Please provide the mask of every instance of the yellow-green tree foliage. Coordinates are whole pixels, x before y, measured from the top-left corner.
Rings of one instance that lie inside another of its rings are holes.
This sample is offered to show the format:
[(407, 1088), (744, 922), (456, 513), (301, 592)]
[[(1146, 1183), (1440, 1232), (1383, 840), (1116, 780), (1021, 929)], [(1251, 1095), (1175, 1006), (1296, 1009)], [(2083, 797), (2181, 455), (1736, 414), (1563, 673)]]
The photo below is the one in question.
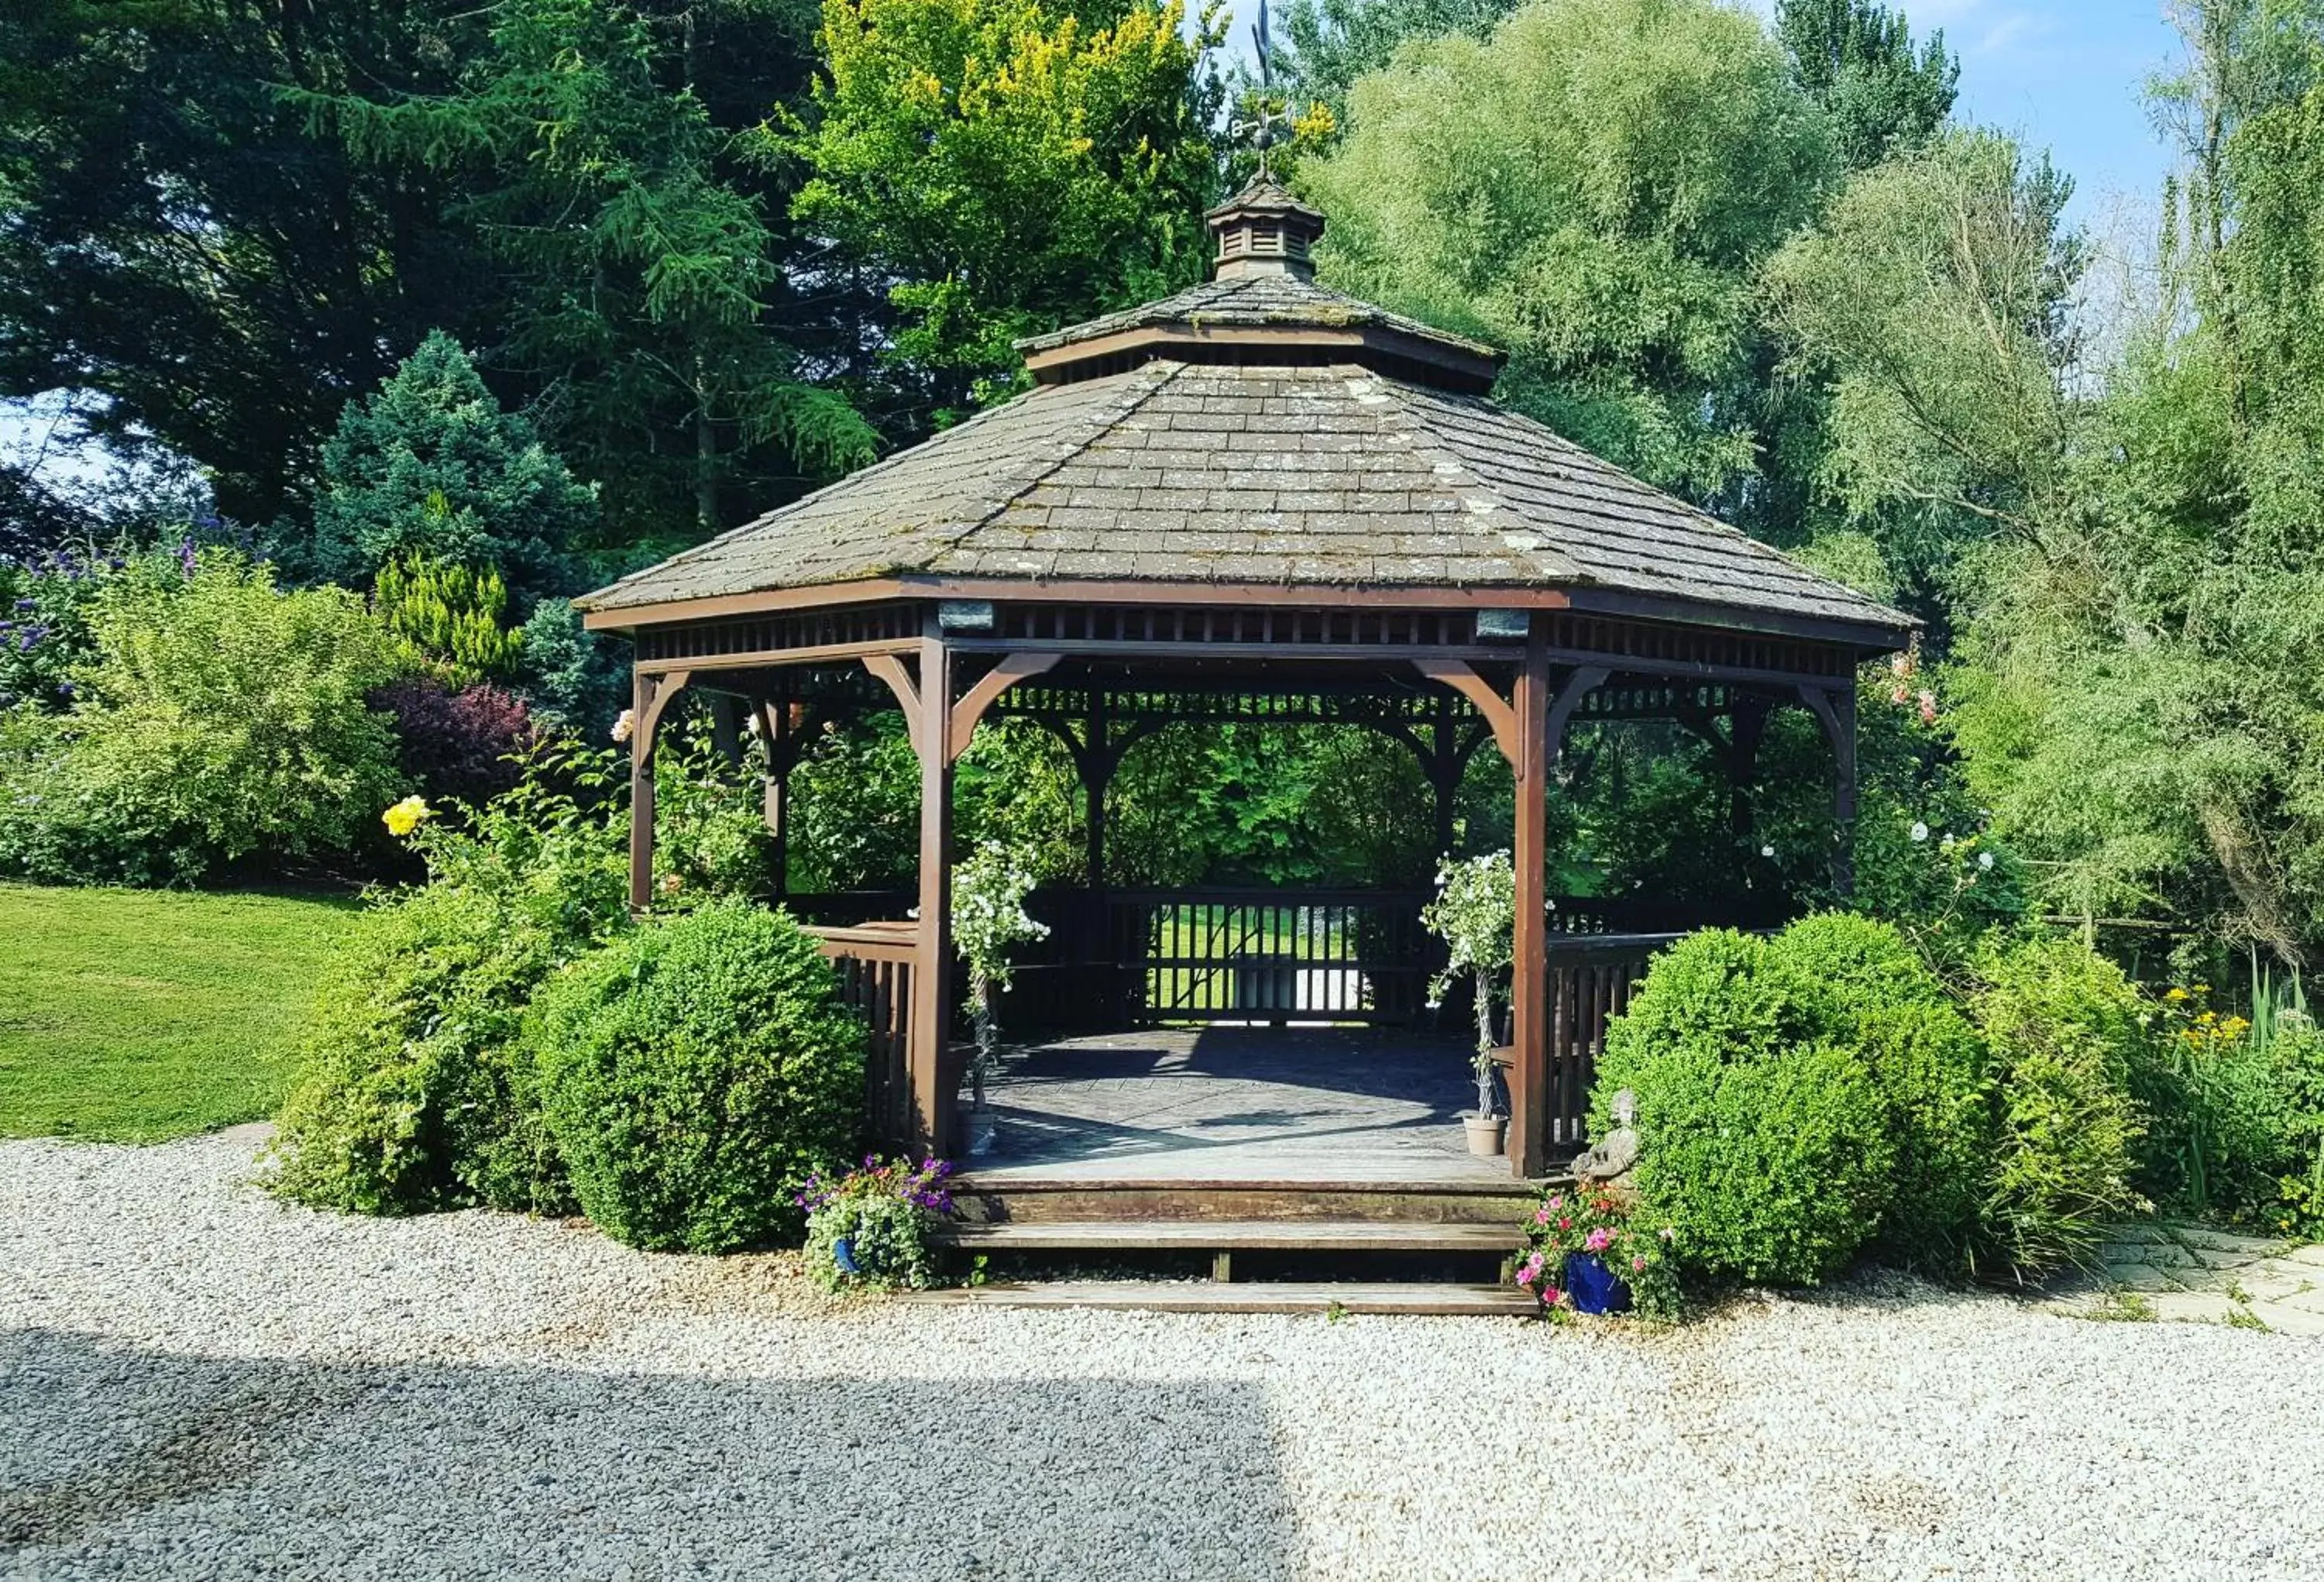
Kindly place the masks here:
[(788, 117), (770, 134), (765, 152), (804, 159), (811, 172), (793, 204), (796, 218), (837, 241), (847, 254), (898, 280), (893, 298), (908, 319), (894, 348), (900, 358), (997, 393), (1017, 377), (1013, 339), (1199, 279), (1204, 260), (1199, 215), (1214, 174), (1204, 125), (1210, 101), (1196, 78), (1203, 51), (1217, 35), (1207, 16), (1189, 38), (1176, 0), (1128, 0), (1100, 23), (1044, 0), (825, 0), (819, 39), (827, 60), (807, 118)]
[(375, 581), (375, 608), (390, 632), (414, 659), (456, 689), (510, 673), (521, 657), (522, 632), (504, 625), (509, 594), (498, 570), (438, 563), (420, 555), (395, 556), (382, 567)]

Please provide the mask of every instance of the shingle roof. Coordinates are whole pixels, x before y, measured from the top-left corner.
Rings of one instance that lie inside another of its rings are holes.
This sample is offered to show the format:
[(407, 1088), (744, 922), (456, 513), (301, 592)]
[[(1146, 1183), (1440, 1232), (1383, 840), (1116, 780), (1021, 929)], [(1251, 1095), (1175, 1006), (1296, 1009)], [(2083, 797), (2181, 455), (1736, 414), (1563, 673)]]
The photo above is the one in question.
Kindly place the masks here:
[(1154, 360), (1127, 372), (1037, 389), (756, 521), (586, 597), (586, 608), (608, 610), (909, 573), (1004, 580), (1123, 579), (1345, 587), (1590, 587), (1903, 631), (1907, 618), (1795, 563), (1742, 532), (1620, 472), (1536, 422), (1482, 400), (1406, 382), (1356, 365), (1245, 365)]

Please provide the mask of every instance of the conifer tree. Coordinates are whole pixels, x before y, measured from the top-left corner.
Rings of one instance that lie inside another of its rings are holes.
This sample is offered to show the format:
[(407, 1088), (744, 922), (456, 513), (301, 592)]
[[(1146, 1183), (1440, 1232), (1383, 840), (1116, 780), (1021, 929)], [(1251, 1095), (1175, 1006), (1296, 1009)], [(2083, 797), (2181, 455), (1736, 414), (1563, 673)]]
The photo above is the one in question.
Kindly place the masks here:
[(573, 578), (567, 550), (586, 537), (595, 519), (595, 499), (521, 417), (501, 409), (459, 344), (440, 331), (432, 333), (374, 395), (348, 404), (335, 435), (324, 447), (322, 483), (316, 506), (311, 572), (349, 585), (368, 585), (393, 557), (416, 555), (444, 564), (499, 572), (520, 596), (554, 591)]

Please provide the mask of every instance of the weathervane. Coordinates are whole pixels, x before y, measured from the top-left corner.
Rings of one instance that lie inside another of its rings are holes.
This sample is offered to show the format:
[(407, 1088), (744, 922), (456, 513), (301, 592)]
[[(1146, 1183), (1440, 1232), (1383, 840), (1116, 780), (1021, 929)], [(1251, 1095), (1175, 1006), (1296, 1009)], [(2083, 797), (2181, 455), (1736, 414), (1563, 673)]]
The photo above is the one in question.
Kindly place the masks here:
[(1269, 153), (1276, 141), (1276, 127), (1287, 126), (1293, 122), (1286, 106), (1277, 109), (1272, 89), (1268, 0), (1259, 0), (1258, 19), (1251, 28), (1259, 75), (1259, 91), (1254, 102), (1255, 116), (1232, 122), (1231, 129), (1237, 135), (1248, 134), (1259, 156), (1259, 174), (1262, 179), (1271, 177)]

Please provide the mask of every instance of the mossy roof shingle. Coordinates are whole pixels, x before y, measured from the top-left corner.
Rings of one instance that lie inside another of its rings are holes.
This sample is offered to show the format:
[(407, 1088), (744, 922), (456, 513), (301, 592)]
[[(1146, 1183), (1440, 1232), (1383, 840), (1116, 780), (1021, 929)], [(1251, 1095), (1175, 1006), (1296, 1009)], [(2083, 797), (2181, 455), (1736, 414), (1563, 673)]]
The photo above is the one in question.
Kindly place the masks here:
[(1155, 360), (1124, 373), (1041, 387), (730, 532), (586, 596), (584, 606), (604, 611), (905, 574), (1014, 581), (1139, 580), (1327, 587), (1585, 587), (1902, 632), (1910, 621), (1599, 459), (1539, 424), (1489, 402), (1388, 377), (1359, 365), (1248, 365)]

